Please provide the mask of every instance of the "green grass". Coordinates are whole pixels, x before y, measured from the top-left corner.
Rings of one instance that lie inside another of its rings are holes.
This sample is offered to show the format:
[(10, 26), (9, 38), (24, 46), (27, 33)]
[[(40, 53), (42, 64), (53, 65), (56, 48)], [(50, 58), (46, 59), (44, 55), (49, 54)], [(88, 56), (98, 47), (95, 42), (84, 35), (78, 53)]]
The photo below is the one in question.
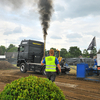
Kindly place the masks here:
[(18, 66), (16, 64), (11, 64), (16, 67)]
[(18, 68), (21, 68), (19, 67), (15, 64), (11, 64), (14, 66)]

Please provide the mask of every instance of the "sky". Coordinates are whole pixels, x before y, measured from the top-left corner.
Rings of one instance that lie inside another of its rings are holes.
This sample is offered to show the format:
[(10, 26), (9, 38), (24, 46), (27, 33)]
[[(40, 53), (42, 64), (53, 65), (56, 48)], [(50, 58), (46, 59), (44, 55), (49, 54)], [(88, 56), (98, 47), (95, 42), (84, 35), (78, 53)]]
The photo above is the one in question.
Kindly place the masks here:
[[(59, 49), (64, 48), (68, 51), (70, 47), (75, 46), (77, 46), (82, 51), (85, 49), (87, 49), (94, 36), (96, 37), (96, 47), (98, 51), (100, 48), (100, 44), (99, 46), (100, 40), (100, 0), (53, 0), (53, 10), (54, 8), (52, 15), (49, 28), (47, 32), (48, 34), (46, 38), (46, 48), (48, 51), (51, 47), (61, 50)], [(13, 44), (18, 47), (18, 46), (22, 40), (26, 39), (27, 40), (34, 40), (43, 42), (43, 33), (40, 18), (40, 14), (37, 12), (39, 11), (36, 0), (0, 0), (0, 46), (3, 45), (7, 47), (11, 44)]]

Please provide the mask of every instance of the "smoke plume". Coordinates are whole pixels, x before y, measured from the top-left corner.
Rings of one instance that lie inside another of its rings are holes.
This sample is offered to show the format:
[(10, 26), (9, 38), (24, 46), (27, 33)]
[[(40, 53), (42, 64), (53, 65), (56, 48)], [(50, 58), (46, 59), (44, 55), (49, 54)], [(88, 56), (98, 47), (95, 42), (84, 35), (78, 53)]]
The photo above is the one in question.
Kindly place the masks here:
[(30, 8), (29, 4), (30, 5), (31, 3), (33, 8), (34, 7), (34, 3), (36, 3), (38, 6), (40, 17), (42, 27), (44, 35), (44, 58), (45, 56), (45, 50), (46, 38), (48, 27), (49, 29), (50, 20), (53, 10), (53, 5), (52, 0), (0, 0), (0, 5), (3, 6), (1, 5), (6, 6), (7, 6), (11, 8), (11, 10), (15, 10), (23, 8), (26, 6), (28, 6)]
[(47, 31), (49, 27), (50, 19), (53, 11), (53, 7), (52, 0), (39, 0), (38, 3), (39, 12), (40, 16), (41, 23), (43, 30), (44, 36), (47, 35)]
[(0, 0), (0, 5), (7, 6), (12, 8), (12, 10), (15, 10), (20, 9), (25, 6), (32, 5), (34, 8), (34, 4), (37, 4), (38, 6), (40, 17), (41, 23), (43, 30), (44, 35), (47, 35), (47, 31), (49, 27), (50, 20), (53, 10), (53, 5), (52, 0)]

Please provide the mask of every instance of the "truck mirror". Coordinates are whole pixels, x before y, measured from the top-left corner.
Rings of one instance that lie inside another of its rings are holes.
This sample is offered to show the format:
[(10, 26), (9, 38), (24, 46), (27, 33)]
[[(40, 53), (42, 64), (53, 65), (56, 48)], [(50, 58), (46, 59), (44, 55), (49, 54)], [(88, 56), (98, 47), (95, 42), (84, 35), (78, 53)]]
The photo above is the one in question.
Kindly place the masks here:
[(18, 46), (18, 51), (20, 51), (20, 48)]

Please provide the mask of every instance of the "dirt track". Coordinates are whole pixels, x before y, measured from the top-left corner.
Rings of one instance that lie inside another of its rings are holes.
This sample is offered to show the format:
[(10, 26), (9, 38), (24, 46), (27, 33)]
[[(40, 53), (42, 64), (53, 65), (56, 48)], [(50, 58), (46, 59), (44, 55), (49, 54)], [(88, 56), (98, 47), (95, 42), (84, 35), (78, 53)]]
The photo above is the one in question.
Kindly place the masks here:
[[(88, 81), (80, 79), (77, 79), (75, 75), (71, 74), (67, 75), (61, 75), (56, 77), (56, 81), (55, 82), (60, 88), (62, 90), (66, 97), (66, 99), (71, 100), (100, 100), (100, 82)], [(46, 77), (41, 74), (32, 72), (33, 71), (29, 71), (26, 73), (21, 73), (19, 69), (13, 69), (11, 70), (0, 70), (0, 92), (5, 88), (3, 87), (7, 84), (5, 83), (9, 83), (16, 79), (23, 77), (29, 76), (30, 75), (34, 75), (40, 77), (44, 77), (44, 78)]]

